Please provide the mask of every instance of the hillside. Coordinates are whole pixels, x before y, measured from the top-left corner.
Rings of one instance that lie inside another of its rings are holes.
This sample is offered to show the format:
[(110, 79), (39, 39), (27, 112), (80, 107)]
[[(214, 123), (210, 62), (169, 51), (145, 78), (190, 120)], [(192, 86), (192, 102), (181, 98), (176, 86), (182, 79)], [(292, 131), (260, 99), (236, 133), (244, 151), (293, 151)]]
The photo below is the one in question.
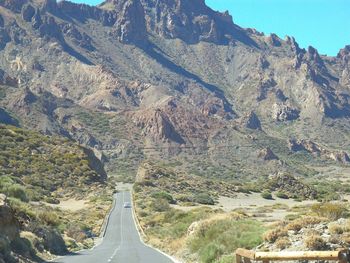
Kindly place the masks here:
[[(0, 238), (1, 242), (0, 257), (0, 262), (40, 262), (45, 259), (50, 259), (54, 255), (61, 255), (66, 253), (70, 250), (75, 250), (84, 247), (90, 247), (93, 243), (91, 237), (99, 235), (101, 225), (106, 213), (110, 207), (114, 185), (107, 182), (106, 174), (101, 163), (91, 151), (72, 142), (65, 138), (57, 136), (45, 136), (36, 132), (9, 126), (0, 125), (0, 147), (1, 151), (0, 162)], [(61, 203), (66, 200), (82, 200), (85, 205), (73, 211), (62, 208)]]
[(124, 180), (133, 180), (137, 165), (144, 159), (162, 160), (192, 174), (227, 180), (262, 177), (281, 171), (303, 176), (315, 176), (326, 165), (333, 165), (342, 169), (349, 164), (349, 76), (349, 46), (342, 49), (336, 57), (322, 56), (315, 48), (301, 49), (293, 36), (282, 39), (275, 35), (265, 35), (253, 29), (242, 28), (233, 21), (231, 15), (214, 11), (205, 5), (204, 0), (178, 0), (166, 1), (144, 0), (109, 0), (96, 7), (62, 1), (57, 3), (53, 0), (1, 0), (0, 5), (0, 119), (48, 134), (59, 134), (102, 152), (110, 162), (106, 166)]

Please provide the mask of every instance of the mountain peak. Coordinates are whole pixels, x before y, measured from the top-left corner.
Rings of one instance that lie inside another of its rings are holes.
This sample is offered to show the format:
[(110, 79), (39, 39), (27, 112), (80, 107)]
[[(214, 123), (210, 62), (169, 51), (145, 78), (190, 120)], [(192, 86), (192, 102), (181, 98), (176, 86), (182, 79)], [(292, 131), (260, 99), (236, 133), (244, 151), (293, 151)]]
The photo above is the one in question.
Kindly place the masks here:
[[(145, 23), (147, 31), (168, 39), (173, 39), (177, 38), (189, 43), (196, 43), (200, 41), (210, 42), (220, 44), (227, 43), (233, 40), (240, 40), (248, 38), (243, 30), (233, 23), (232, 18), (227, 11), (223, 13), (214, 11), (207, 6), (204, 0), (114, 0), (108, 0), (101, 4), (102, 8), (108, 6), (109, 10), (113, 9), (124, 17), (133, 17), (142, 20), (142, 14), (140, 5), (142, 5), (144, 12)], [(128, 16), (125, 16), (125, 6), (129, 6)], [(129, 24), (136, 23), (129, 19)], [(136, 8), (129, 8), (133, 6), (139, 6)], [(134, 17), (132, 11), (136, 12)]]
[(143, 43), (147, 42), (147, 32), (146, 27), (145, 14), (143, 6), (139, 0), (128, 0), (118, 1), (114, 0), (118, 6), (118, 18), (116, 24), (114, 25), (115, 29), (117, 35), (119, 40), (123, 43)]

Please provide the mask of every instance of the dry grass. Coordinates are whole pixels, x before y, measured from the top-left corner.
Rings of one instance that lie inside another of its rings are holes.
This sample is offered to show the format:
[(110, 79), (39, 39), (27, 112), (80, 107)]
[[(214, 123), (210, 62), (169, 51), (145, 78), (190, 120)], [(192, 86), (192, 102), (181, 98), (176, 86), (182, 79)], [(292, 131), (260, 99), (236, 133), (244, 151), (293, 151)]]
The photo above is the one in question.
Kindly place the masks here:
[(272, 243), (276, 242), (280, 238), (288, 236), (288, 232), (285, 228), (281, 227), (277, 227), (279, 228), (275, 228), (268, 231), (263, 235), (263, 240), (268, 242)]
[(307, 248), (311, 250), (324, 250), (326, 247), (326, 243), (324, 239), (321, 236), (314, 234), (307, 236), (304, 241), (304, 243)]
[(338, 234), (336, 235), (342, 234), (344, 233), (344, 229), (345, 230), (343, 225), (339, 225), (338, 223), (333, 223), (329, 224), (328, 228), (330, 233), (333, 234)]
[(313, 217), (310, 216), (306, 217), (302, 217), (295, 220), (291, 222), (286, 226), (286, 230), (300, 231), (303, 228), (321, 223), (322, 222), (327, 221), (327, 219), (319, 217)]
[(275, 244), (278, 249), (282, 250), (290, 246), (291, 245), (291, 241), (286, 237), (281, 237), (283, 238), (279, 238), (275, 243)]

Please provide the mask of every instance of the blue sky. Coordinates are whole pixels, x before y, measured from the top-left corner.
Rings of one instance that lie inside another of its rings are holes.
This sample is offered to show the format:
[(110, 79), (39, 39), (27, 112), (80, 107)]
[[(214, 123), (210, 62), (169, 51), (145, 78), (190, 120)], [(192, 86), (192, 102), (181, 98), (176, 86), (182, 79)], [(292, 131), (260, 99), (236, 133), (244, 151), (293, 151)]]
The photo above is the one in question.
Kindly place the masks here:
[[(283, 38), (287, 35), (294, 36), (301, 47), (307, 48), (310, 44), (318, 49), (321, 54), (334, 55), (338, 53), (339, 49), (350, 43), (350, 0), (206, 0), (207, 4), (213, 9), (223, 11), (228, 9), (233, 18), (234, 22), (243, 27), (249, 27), (254, 28), (266, 34), (273, 32)], [(73, 0), (76, 2), (81, 2), (93, 5), (101, 3), (101, 0)]]

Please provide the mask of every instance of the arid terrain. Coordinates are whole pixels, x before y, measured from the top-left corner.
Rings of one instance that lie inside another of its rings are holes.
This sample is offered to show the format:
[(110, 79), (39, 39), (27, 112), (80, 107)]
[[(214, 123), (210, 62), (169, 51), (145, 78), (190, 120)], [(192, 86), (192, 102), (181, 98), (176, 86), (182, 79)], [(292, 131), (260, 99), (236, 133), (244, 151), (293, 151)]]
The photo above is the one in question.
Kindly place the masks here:
[[(104, 218), (111, 206), (113, 192), (132, 188), (138, 217), (151, 244), (164, 250), (187, 262), (231, 262), (236, 247), (255, 248), (263, 243), (264, 249), (285, 249), (294, 245), (304, 230), (315, 226), (319, 230), (311, 241), (322, 243), (321, 249), (334, 248), (336, 244), (348, 245), (349, 227), (327, 232), (329, 224), (347, 224), (348, 208), (350, 188), (350, 46), (345, 46), (333, 57), (320, 54), (315, 47), (301, 48), (293, 36), (282, 38), (274, 34), (266, 35), (252, 28), (241, 28), (228, 12), (217, 12), (208, 7), (203, 0), (108, 0), (97, 6), (52, 0), (0, 0), (0, 177), (1, 209), (6, 227), (0, 226), (0, 262), (35, 261), (93, 246), (93, 239), (98, 236)], [(281, 221), (273, 238), (261, 235), (275, 222)], [(314, 217), (301, 226), (289, 225), (309, 214)], [(248, 238), (241, 240), (242, 233), (235, 229), (245, 229)], [(60, 247), (52, 246), (52, 237), (59, 239)], [(311, 246), (293, 246), (299, 249), (311, 249)], [(321, 203), (327, 211), (318, 208)]]

